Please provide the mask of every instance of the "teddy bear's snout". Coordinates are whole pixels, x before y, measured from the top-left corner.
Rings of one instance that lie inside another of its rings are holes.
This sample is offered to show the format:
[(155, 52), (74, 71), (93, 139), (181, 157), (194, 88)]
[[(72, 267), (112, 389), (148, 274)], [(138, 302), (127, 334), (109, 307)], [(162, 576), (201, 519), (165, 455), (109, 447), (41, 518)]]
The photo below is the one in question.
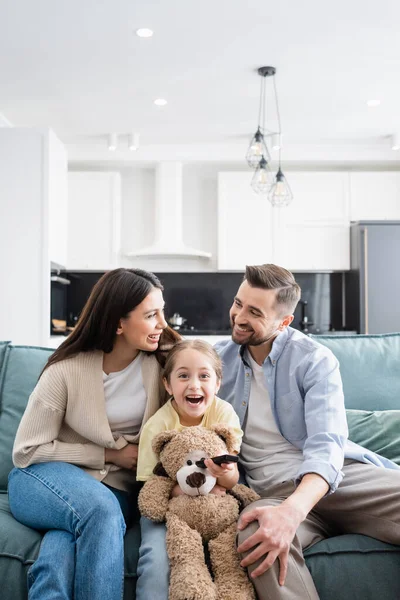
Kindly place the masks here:
[(200, 472), (193, 472), (186, 478), (186, 482), (190, 487), (199, 489), (206, 481), (206, 475)]

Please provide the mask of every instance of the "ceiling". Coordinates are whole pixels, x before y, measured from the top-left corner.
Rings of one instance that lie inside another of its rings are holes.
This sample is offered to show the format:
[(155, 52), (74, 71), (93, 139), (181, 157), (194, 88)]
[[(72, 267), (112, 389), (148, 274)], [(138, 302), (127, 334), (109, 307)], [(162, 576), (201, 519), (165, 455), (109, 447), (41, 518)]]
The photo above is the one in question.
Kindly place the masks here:
[[(338, 0), (329, 3), (318, 0), (203, 0), (199, 2), (191, 0), (44, 0), (0, 0), (0, 113), (15, 126), (51, 126), (62, 140), (67, 144), (104, 143), (108, 133), (141, 132), (141, 145), (184, 144), (188, 145), (242, 143), (256, 129), (260, 79), (256, 72), (258, 66), (273, 65), (277, 70), (276, 78), (285, 144), (386, 144), (388, 136), (400, 130), (400, 2), (393, 0)], [(269, 116), (267, 123), (271, 129), (276, 128), (271, 79), (267, 81)], [(154, 29), (153, 39), (141, 39), (134, 34), (139, 26)], [(157, 107), (152, 102), (159, 97), (168, 99), (167, 107)], [(371, 99), (380, 99), (381, 105), (370, 109), (365, 103)]]

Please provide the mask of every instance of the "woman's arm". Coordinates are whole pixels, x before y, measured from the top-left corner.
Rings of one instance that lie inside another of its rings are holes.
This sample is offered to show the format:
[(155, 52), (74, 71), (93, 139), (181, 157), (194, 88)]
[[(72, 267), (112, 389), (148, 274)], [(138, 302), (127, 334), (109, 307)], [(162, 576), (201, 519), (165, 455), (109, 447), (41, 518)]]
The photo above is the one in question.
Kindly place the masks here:
[(13, 462), (16, 467), (23, 468), (35, 463), (55, 461), (61, 461), (96, 469), (103, 469), (105, 462), (105, 452), (104, 448), (93, 443), (68, 443), (57, 440), (63, 423), (67, 401), (67, 385), (57, 364), (45, 371), (31, 395), (17, 431), (13, 451)]

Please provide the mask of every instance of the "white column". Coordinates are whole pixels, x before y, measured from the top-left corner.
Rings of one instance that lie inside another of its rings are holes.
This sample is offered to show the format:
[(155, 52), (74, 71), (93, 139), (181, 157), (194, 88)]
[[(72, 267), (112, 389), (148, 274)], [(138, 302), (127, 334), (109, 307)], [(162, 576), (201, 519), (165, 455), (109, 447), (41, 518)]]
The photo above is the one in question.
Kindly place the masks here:
[[(50, 327), (50, 268), (49, 223), (50, 202), (57, 200), (54, 180), (51, 176), (53, 168), (50, 146), (54, 144), (62, 145), (51, 131), (20, 128), (0, 128), (0, 340), (10, 340), (15, 344), (38, 345), (46, 345)], [(66, 172), (65, 152), (61, 161)], [(63, 167), (58, 170), (63, 174)]]

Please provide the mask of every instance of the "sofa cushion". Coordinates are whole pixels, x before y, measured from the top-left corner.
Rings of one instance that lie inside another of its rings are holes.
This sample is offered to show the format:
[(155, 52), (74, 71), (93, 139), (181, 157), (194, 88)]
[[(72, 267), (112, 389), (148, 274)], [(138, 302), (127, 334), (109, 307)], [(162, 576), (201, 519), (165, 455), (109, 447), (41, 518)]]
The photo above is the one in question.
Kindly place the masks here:
[(14, 519), (9, 509), (7, 494), (0, 492), (0, 566), (1, 598), (8, 600), (25, 600), (27, 597), (27, 571), (38, 555), (42, 536), (36, 531), (23, 525)]
[(365, 600), (369, 599), (392, 600), (400, 598), (400, 547), (385, 543), (364, 535), (340, 535), (320, 542), (305, 551), (306, 563), (311, 573), (320, 596), (320, 600)]
[(8, 350), (4, 366), (3, 378), (0, 401), (0, 490), (6, 490), (8, 473), (12, 468), (12, 449), (16, 431), (30, 395), (36, 384), (39, 376), (48, 358), (54, 350), (35, 347), (17, 346), (10, 345)]
[[(30, 566), (36, 559), (39, 552), (42, 536), (39, 532), (25, 526), (14, 519), (9, 508), (8, 497), (6, 493), (0, 493), (0, 574), (1, 590), (0, 597), (4, 600), (27, 600), (27, 572)], [(140, 541), (140, 526), (136, 522), (126, 533), (124, 542), (125, 560), (125, 591), (124, 598), (135, 599), (136, 571)]]
[(336, 336), (313, 336), (314, 340), (328, 347), (335, 355), (339, 361), (343, 384), (346, 408), (368, 410), (393, 410), (400, 409), (400, 379), (399, 375), (400, 355), (400, 332), (391, 334)]
[(346, 413), (349, 430), (349, 439), (369, 449), (390, 459), (400, 465), (400, 410), (374, 411), (368, 411), (347, 409)]

